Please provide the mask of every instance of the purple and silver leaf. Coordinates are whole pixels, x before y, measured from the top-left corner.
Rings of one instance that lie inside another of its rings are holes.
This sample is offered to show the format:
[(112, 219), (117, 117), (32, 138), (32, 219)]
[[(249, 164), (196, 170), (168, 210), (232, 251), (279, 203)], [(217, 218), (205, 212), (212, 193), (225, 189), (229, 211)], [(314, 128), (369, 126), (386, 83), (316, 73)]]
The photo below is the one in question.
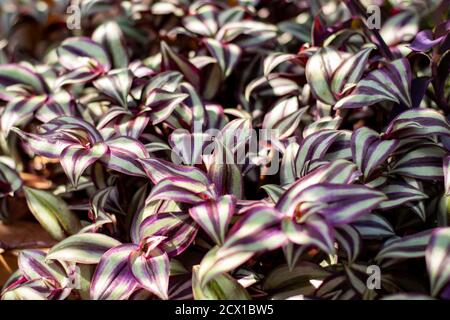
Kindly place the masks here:
[(228, 228), (228, 226), (234, 213), (235, 204), (235, 200), (234, 196), (227, 195), (215, 200), (211, 200), (192, 207), (189, 211), (190, 216), (195, 220), (217, 245), (223, 244)]
[(120, 245), (121, 243), (115, 239), (100, 233), (81, 233), (70, 236), (57, 244), (47, 253), (46, 260), (55, 260), (63, 262), (71, 262), (85, 264), (97, 264), (105, 252), (112, 248)]
[(132, 273), (138, 283), (144, 288), (160, 298), (164, 300), (168, 300), (169, 274), (169, 259), (166, 253), (156, 247), (147, 253), (137, 252), (133, 252), (129, 257), (129, 262)]
[(139, 249), (139, 245), (127, 244), (123, 244), (110, 249), (103, 254), (99, 263), (96, 268), (95, 272), (91, 281), (90, 292), (91, 299), (96, 300), (126, 300), (138, 287), (138, 283), (133, 275), (129, 262), (130, 255)]

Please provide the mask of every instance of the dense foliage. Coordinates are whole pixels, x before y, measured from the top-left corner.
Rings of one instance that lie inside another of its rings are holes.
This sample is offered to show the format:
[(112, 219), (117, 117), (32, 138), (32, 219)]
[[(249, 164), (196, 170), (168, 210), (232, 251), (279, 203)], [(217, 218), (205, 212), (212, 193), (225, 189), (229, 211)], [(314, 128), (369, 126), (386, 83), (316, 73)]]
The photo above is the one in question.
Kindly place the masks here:
[[(56, 242), (50, 249), (35, 245), (19, 252), (18, 269), (2, 288), (1, 299), (362, 299), (431, 298), (450, 299), (450, 92), (449, 88), (450, 38), (447, 1), (237, 0), (233, 1), (143, 0), (123, 1), (105, 0), (59, 1), (11, 1), (0, 10), (0, 80), (1, 134), (0, 181), (1, 219), (14, 225), (19, 219), (37, 220)], [(368, 26), (373, 13), (366, 10), (371, 4), (379, 8), (381, 28)], [(21, 203), (27, 208), (20, 218), (16, 217)]]

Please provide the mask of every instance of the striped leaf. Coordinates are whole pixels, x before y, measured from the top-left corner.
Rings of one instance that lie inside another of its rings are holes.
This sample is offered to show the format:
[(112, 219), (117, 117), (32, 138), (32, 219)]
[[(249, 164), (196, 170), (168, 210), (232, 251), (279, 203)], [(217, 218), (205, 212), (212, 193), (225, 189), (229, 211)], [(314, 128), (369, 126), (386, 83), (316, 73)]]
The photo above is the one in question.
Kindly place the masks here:
[(160, 200), (160, 199), (178, 201), (184, 203), (196, 204), (208, 199), (215, 199), (215, 192), (205, 185), (204, 184), (192, 179), (179, 177), (175, 178), (171, 177), (167, 177), (159, 181), (159, 182), (152, 190), (147, 201)]
[(295, 210), (299, 210), (302, 215), (302, 207), (300, 205), (304, 203), (311, 203), (313, 207), (308, 210), (308, 214), (319, 213), (334, 225), (347, 224), (359, 217), (368, 213), (379, 205), (386, 198), (383, 193), (361, 185), (353, 185), (321, 183), (312, 186), (302, 191), (302, 194), (296, 200), (297, 205), (300, 207)]
[(51, 248), (46, 257), (49, 260), (56, 260), (66, 262), (71, 262), (85, 264), (97, 264), (105, 252), (112, 248), (120, 245), (121, 243), (113, 238), (99, 233), (79, 233), (71, 236), (61, 241)]
[(339, 184), (347, 184), (353, 182), (357, 176), (355, 172), (357, 167), (351, 162), (344, 160), (337, 160), (322, 166), (318, 168), (294, 183), (283, 193), (276, 205), (276, 208), (285, 215), (289, 216), (293, 216), (298, 203), (298, 200), (302, 198), (302, 191), (309, 187), (319, 183), (324, 182)]
[(108, 220), (108, 214), (106, 211), (106, 206), (109, 200), (113, 200), (113, 202), (118, 202), (117, 195), (118, 192), (116, 187), (105, 187), (107, 188), (100, 189), (95, 192), (90, 201), (89, 218), (94, 221), (101, 220), (107, 218)]
[(147, 112), (143, 112), (138, 114), (134, 114), (126, 110), (121, 107), (111, 107), (108, 111), (104, 118), (98, 123), (97, 127), (102, 134), (105, 139), (108, 139), (112, 137), (125, 136), (136, 139), (139, 139), (147, 126), (149, 122), (150, 118)]
[(12, 128), (11, 131), (15, 132), (25, 143), (26, 147), (31, 151), (36, 154), (49, 158), (58, 158), (61, 153), (69, 144), (69, 143), (58, 140), (48, 139), (39, 135), (25, 132), (17, 128)]
[(223, 246), (217, 249), (211, 250), (203, 259), (200, 265), (199, 274), (199, 280), (202, 287), (217, 275), (230, 271), (243, 263), (252, 257), (255, 253), (263, 251), (274, 250), (280, 247), (286, 243), (287, 239), (281, 230), (279, 214), (273, 208), (259, 205), (247, 210), (245, 214), (230, 230)]
[(339, 130), (339, 134), (333, 142), (332, 147), (328, 148), (327, 152), (324, 157), (325, 160), (330, 161), (334, 161), (339, 159), (352, 160), (351, 145), (351, 136), (352, 132), (345, 130)]
[(356, 228), (355, 228), (350, 225), (342, 225), (335, 229), (335, 234), (336, 240), (338, 244), (339, 249), (345, 252), (347, 259), (349, 263), (353, 263), (358, 257), (361, 251), (362, 245), (362, 240), (360, 235)]
[(297, 169), (296, 165), (296, 161), (300, 145), (296, 142), (291, 142), (286, 148), (282, 158), (280, 170), (280, 181), (283, 186), (291, 184), (298, 178), (300, 174)]
[(80, 178), (84, 171), (96, 161), (105, 155), (108, 151), (108, 147), (103, 143), (98, 143), (90, 148), (86, 148), (82, 146), (74, 145), (70, 145), (63, 149), (60, 155), (60, 163), (66, 174), (69, 178), (73, 186), (77, 187)]
[(365, 178), (368, 178), (395, 150), (398, 145), (398, 140), (381, 140), (378, 133), (371, 129), (366, 127), (361, 127), (353, 132), (352, 137), (352, 152), (353, 160)]
[(43, 105), (36, 110), (35, 115), (36, 119), (44, 123), (49, 122), (54, 119), (61, 116), (73, 116), (77, 113), (75, 112), (76, 104), (74, 98), (70, 93), (64, 90), (59, 90), (47, 96), (47, 99)]
[(67, 72), (61, 75), (57, 80), (54, 87), (60, 88), (64, 86), (73, 85), (77, 85), (87, 83), (105, 74), (107, 72), (98, 66), (87, 65), (89, 66), (81, 66), (77, 68)]
[(332, 105), (336, 102), (331, 87), (331, 82), (332, 76), (342, 62), (342, 59), (338, 51), (330, 47), (322, 47), (313, 56), (309, 58), (305, 68), (305, 73), (307, 81), (315, 98), (327, 104)]
[(144, 169), (147, 175), (154, 184), (156, 184), (163, 179), (169, 177), (183, 177), (192, 179), (197, 181), (206, 185), (210, 183), (209, 182), (208, 177), (200, 170), (194, 167), (188, 166), (178, 165), (161, 159), (155, 158), (150, 158), (146, 159), (138, 159)]
[(448, 156), (444, 158), (443, 165), (444, 181), (445, 189), (445, 193), (446, 195), (450, 195), (450, 156)]
[(442, 160), (448, 152), (444, 149), (436, 144), (423, 144), (405, 154), (395, 162), (390, 172), (412, 178), (427, 180), (443, 180), (443, 175)]
[(391, 237), (395, 235), (394, 229), (388, 221), (383, 217), (379, 215), (375, 214), (367, 214), (360, 217), (355, 221), (352, 224), (360, 234), (362, 238), (367, 239), (378, 238)]
[(104, 253), (96, 269), (91, 281), (90, 292), (91, 299), (96, 300), (125, 300), (137, 289), (138, 285), (129, 265), (129, 257), (131, 254), (139, 249), (138, 245), (128, 244), (123, 244), (110, 249)]
[(200, 88), (200, 70), (196, 67), (184, 57), (181, 56), (176, 53), (162, 40), (161, 44), (162, 64), (161, 64), (163, 71), (172, 70), (181, 72), (184, 76), (196, 89)]
[(356, 292), (348, 288), (348, 282), (349, 280), (347, 276), (343, 274), (334, 274), (329, 277), (325, 279), (316, 291), (314, 295), (323, 299), (329, 299), (336, 300), (340, 299), (344, 300), (348, 299), (355, 298)]
[(380, 69), (371, 72), (359, 82), (351, 93), (337, 102), (334, 107), (335, 109), (350, 108), (359, 108), (372, 105), (379, 102), (386, 101), (390, 101), (403, 104), (408, 107), (412, 107), (410, 92), (412, 75), (409, 63), (406, 58), (402, 58), (388, 63)]
[(34, 96), (29, 98), (23, 97), (18, 97), (11, 100), (6, 106), (1, 116), (0, 126), (3, 133), (7, 135), (12, 127), (19, 124), (25, 120), (29, 120), (35, 111), (42, 107), (47, 100), (47, 96)]
[(299, 148), (295, 156), (295, 167), (296, 177), (300, 177), (304, 176), (307, 172), (307, 168), (308, 164), (316, 160), (323, 159), (326, 153), (333, 143), (335, 141), (336, 141), (341, 134), (339, 131), (331, 130), (322, 130), (308, 136), (300, 143)]
[(65, 238), (67, 234), (74, 234), (78, 232), (81, 227), (78, 217), (71, 212), (64, 201), (50, 192), (42, 190), (35, 189), (28, 187), (23, 187), (26, 199), (29, 209), (42, 226), (51, 236), (57, 240), (61, 240)]
[(262, 188), (268, 195), (272, 201), (272, 202), (276, 203), (285, 190), (281, 187), (277, 185), (273, 184), (267, 184), (260, 187)]
[(1, 300), (48, 300), (45, 293), (37, 289), (30, 286), (28, 286), (28, 282), (26, 285), (24, 284), (14, 288), (10, 290), (5, 291), (2, 295)]
[(297, 83), (290, 79), (285, 77), (281, 74), (274, 73), (269, 75), (268, 77), (264, 77), (258, 78), (252, 81), (245, 89), (245, 96), (246, 101), (250, 101), (252, 96), (267, 97), (282, 97), (284, 96), (300, 94), (300, 89)]
[(389, 47), (393, 47), (398, 44), (406, 41), (410, 41), (413, 35), (418, 34), (419, 22), (419, 15), (417, 12), (410, 10), (405, 10), (390, 17), (384, 22), (382, 27), (380, 30), (380, 35)]
[(106, 13), (114, 4), (114, 0), (85, 0), (80, 3), (81, 15), (84, 17), (86, 17), (94, 15), (98, 13)]
[(136, 281), (144, 288), (160, 298), (164, 300), (168, 300), (169, 274), (170, 269), (169, 266), (169, 259), (167, 254), (158, 248), (155, 248), (149, 252), (144, 254), (141, 252), (132, 252), (129, 257), (129, 262), (132, 273)]
[(142, 95), (144, 97), (148, 96), (150, 93), (156, 89), (164, 90), (170, 92), (174, 92), (178, 88), (179, 88), (182, 82), (183, 78), (183, 74), (177, 71), (166, 71), (158, 73), (151, 78), (150, 82), (148, 82), (143, 90)]
[(65, 68), (69, 71), (59, 77), (55, 85), (57, 87), (72, 84), (81, 84), (92, 80), (108, 72), (111, 68), (111, 64), (108, 56), (104, 48), (94, 41), (86, 37), (72, 37), (63, 41), (56, 51), (58, 55), (58, 60), (64, 68)]
[(253, 207), (246, 211), (244, 216), (236, 223), (233, 226), (228, 233), (225, 243), (218, 252), (219, 256), (231, 255), (236, 252), (254, 252), (269, 250), (273, 250), (279, 247), (286, 242), (286, 238), (283, 235), (280, 228), (280, 215), (276, 210), (270, 207), (261, 205)]
[(315, 247), (325, 252), (330, 253), (334, 253), (334, 230), (331, 224), (324, 219), (312, 217), (300, 225), (291, 219), (284, 219), (282, 223), (282, 228), (284, 233), (291, 242), (306, 247)]
[(137, 159), (142, 158), (148, 158), (148, 153), (144, 146), (140, 141), (129, 137), (121, 136), (123, 137), (112, 138), (105, 142), (108, 147), (109, 151), (101, 160), (108, 168), (128, 175), (145, 177), (146, 175)]
[(21, 275), (18, 279), (16, 275), (12, 275), (9, 281), (8, 286), (2, 293), (2, 300), (62, 300), (67, 298), (73, 289), (67, 287), (63, 288), (59, 287), (58, 282), (54, 279), (36, 278), (38, 279), (28, 280)]
[(112, 68), (124, 68), (128, 67), (129, 61), (125, 40), (125, 36), (117, 22), (111, 20), (102, 24), (94, 31), (92, 35), (92, 39), (102, 45), (102, 47), (106, 49), (107, 52), (111, 58)]
[(155, 89), (148, 94), (145, 101), (145, 107), (142, 111), (149, 111), (150, 119), (154, 125), (164, 121), (172, 114), (176, 107), (186, 99), (189, 95), (182, 93), (174, 93), (170, 92), (160, 89)]
[(67, 286), (69, 280), (63, 267), (57, 262), (50, 261), (46, 261), (46, 256), (43, 251), (35, 250), (24, 250), (19, 253), (18, 259), (18, 264), (21, 271), (25, 277), (29, 280), (44, 279), (49, 282), (53, 282), (53, 286), (58, 288), (62, 288)]
[(204, 41), (207, 49), (210, 53), (217, 61), (220, 67), (222, 74), (222, 78), (223, 80), (229, 77), (239, 61), (241, 53), (240, 47), (234, 44), (223, 43), (217, 40), (210, 38), (206, 38)]
[(208, 145), (208, 143), (211, 139), (210, 135), (206, 133), (198, 132), (191, 133), (187, 130), (176, 130), (170, 135), (169, 139), (169, 143), (171, 147), (172, 156), (177, 156), (184, 164), (193, 166), (197, 164), (202, 163), (202, 157), (205, 153), (205, 149)]
[(216, 190), (219, 195), (232, 194), (238, 199), (241, 199), (243, 195), (243, 187), (242, 174), (239, 166), (235, 164), (233, 153), (219, 140), (215, 140), (215, 146), (214, 153), (211, 160), (212, 162), (208, 169), (208, 175)]
[(201, 91), (203, 97), (208, 100), (213, 99), (219, 91), (222, 82), (223, 77), (222, 72), (219, 65), (215, 59), (211, 57), (207, 56), (197, 56), (192, 59), (192, 62), (201, 70), (203, 78), (202, 79), (204, 85)]
[[(420, 190), (408, 184), (392, 181), (378, 189), (386, 195), (388, 199), (379, 204), (378, 208), (382, 210), (387, 210), (402, 206), (403, 205), (408, 202), (415, 201), (423, 200), (428, 198), (428, 196)], [(422, 217), (423, 219), (426, 217)]]
[(364, 293), (367, 289), (366, 278), (366, 274), (359, 272), (357, 272), (356, 266), (345, 266), (344, 269), (346, 276), (351, 287), (352, 288), (348, 291), (353, 290), (359, 295), (363, 295)]
[(81, 118), (70, 116), (61, 116), (41, 126), (42, 131), (45, 132), (45, 135), (52, 137), (52, 135), (56, 136), (60, 139), (63, 139), (71, 142), (72, 143), (75, 141), (82, 144), (94, 144), (98, 142), (102, 141), (102, 137), (96, 128), (90, 123), (86, 121)]
[(187, 249), (194, 239), (197, 233), (198, 229), (194, 222), (187, 213), (177, 212), (163, 212), (151, 215), (142, 221), (139, 226), (139, 240), (155, 237), (168, 237), (161, 242), (160, 248), (164, 250), (170, 257), (180, 254)]
[(247, 48), (256, 47), (274, 39), (277, 35), (277, 29), (274, 25), (257, 21), (253, 21), (246, 19), (248, 20), (237, 21), (233, 21), (224, 25), (218, 32), (215, 39), (220, 39), (226, 42), (232, 42), (242, 48)]
[(240, 21), (244, 18), (246, 11), (243, 7), (238, 6), (234, 7), (227, 8), (219, 12), (218, 19), (218, 23), (223, 26), (224, 25), (231, 22)]
[(450, 124), (444, 115), (435, 110), (427, 108), (417, 108), (405, 111), (392, 120), (387, 129), (385, 135), (391, 138), (400, 138), (404, 139), (408, 138), (421, 137), (432, 135), (442, 135), (446, 136), (450, 135)]
[(192, 110), (192, 119), (194, 126), (199, 125), (202, 129), (206, 128), (208, 121), (207, 116), (207, 112), (206, 108), (205, 103), (202, 98), (199, 94), (191, 84), (187, 82), (182, 82), (179, 86), (182, 92), (189, 96), (182, 102)]
[(229, 122), (221, 129), (219, 137), (223, 145), (229, 150), (234, 153), (246, 144), (251, 137), (252, 131), (252, 123), (250, 119), (236, 119)]
[(196, 300), (250, 300), (251, 298), (246, 289), (241, 286), (233, 277), (227, 274), (222, 274), (217, 276), (213, 279), (203, 286), (201, 286), (198, 275), (200, 267), (197, 265), (193, 267), (192, 278), (192, 288), (195, 301)]
[(297, 55), (293, 54), (289, 54), (278, 52), (274, 52), (276, 53), (270, 53), (264, 60), (263, 71), (264, 69), (264, 76), (268, 76), (273, 70), (283, 63), (289, 61), (297, 59)]
[(441, 228), (434, 231), (426, 250), (426, 261), (431, 287), (431, 295), (437, 297), (442, 290), (449, 285), (450, 279), (450, 228)]
[(192, 300), (194, 299), (192, 289), (191, 275), (189, 273), (189, 276), (185, 275), (178, 277), (171, 277), (169, 287), (169, 299), (172, 300)]
[(217, 31), (219, 26), (218, 25), (217, 17), (218, 13), (216, 9), (211, 8), (198, 13), (199, 14), (192, 14), (188, 15), (183, 18), (183, 24), (186, 29), (191, 32), (197, 34), (207, 37), (213, 37)]
[(203, 258), (196, 274), (197, 279), (196, 280), (199, 284), (199, 288), (204, 288), (209, 282), (217, 277), (230, 271), (236, 268), (251, 258), (254, 254), (254, 252), (237, 252), (231, 255), (222, 256), (218, 255), (219, 247), (216, 246), (209, 251)]
[(190, 208), (189, 213), (193, 220), (202, 227), (202, 228), (218, 246), (223, 244), (228, 228), (228, 226), (234, 213), (235, 201), (234, 196), (226, 195), (214, 201), (211, 200)]
[(59, 61), (63, 67), (71, 71), (79, 68), (86, 67), (90, 68), (94, 65), (94, 70), (100, 70), (105, 73), (111, 69), (111, 64), (107, 54), (102, 46), (96, 42), (86, 37), (72, 37), (63, 41), (57, 50)]
[(0, 185), (2, 186), (0, 190), (0, 198), (7, 195), (14, 196), (15, 192), (21, 188), (23, 184), (22, 180), (16, 170), (6, 163), (0, 161)]
[(316, 132), (326, 129), (336, 130), (340, 125), (342, 122), (342, 118), (338, 117), (333, 118), (329, 116), (327, 116), (319, 119), (309, 124), (303, 129), (302, 136), (305, 138), (310, 135)]
[(17, 64), (0, 64), (0, 98), (8, 100), (14, 96), (6, 91), (6, 88), (10, 86), (20, 85), (38, 95), (42, 94), (49, 93), (49, 89), (47, 84), (41, 75), (31, 70), (27, 67)]
[(132, 80), (133, 80), (131, 72), (127, 69), (118, 69), (110, 72), (106, 75), (94, 81), (93, 84), (98, 90), (112, 100), (113, 103), (121, 106), (126, 109), (128, 108), (128, 95), (131, 88)]
[[(141, 240), (140, 232), (140, 228), (143, 221), (147, 218), (151, 216), (157, 215), (159, 213), (172, 213), (181, 212), (181, 208), (175, 201), (167, 200), (156, 200), (154, 201), (145, 201), (143, 208), (139, 209), (134, 215), (132, 221), (130, 233), (130, 236), (133, 243), (139, 244)], [(155, 232), (159, 231), (157, 228)]]
[(283, 98), (276, 102), (272, 109), (265, 115), (262, 127), (264, 129), (277, 130), (276, 137), (281, 140), (286, 138), (290, 136), (298, 129), (302, 116), (306, 112), (308, 108), (303, 108), (299, 109), (299, 103), (298, 98), (294, 96), (295, 97)]
[(178, 105), (164, 122), (167, 126), (173, 129), (180, 129), (184, 128), (192, 123), (192, 110), (183, 103), (182, 103)]
[(396, 238), (388, 240), (381, 249), (376, 256), (376, 260), (379, 261), (386, 259), (401, 259), (420, 258), (425, 256), (425, 250), (430, 240), (432, 230), (428, 230), (421, 232), (401, 238)]
[(346, 89), (355, 85), (358, 83), (365, 69), (368, 58), (371, 52), (375, 48), (370, 47), (360, 51), (354, 55), (346, 59), (339, 66), (335, 71), (332, 78), (331, 87), (333, 92), (336, 97), (339, 97)]

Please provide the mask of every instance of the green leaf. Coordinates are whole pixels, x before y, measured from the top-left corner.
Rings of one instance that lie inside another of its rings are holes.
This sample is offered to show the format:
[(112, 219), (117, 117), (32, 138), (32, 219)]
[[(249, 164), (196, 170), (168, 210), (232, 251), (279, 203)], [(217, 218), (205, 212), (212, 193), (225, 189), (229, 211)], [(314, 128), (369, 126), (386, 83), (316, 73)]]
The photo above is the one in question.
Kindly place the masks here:
[(112, 248), (121, 244), (119, 241), (106, 235), (95, 233), (82, 233), (73, 235), (56, 244), (49, 252), (46, 259), (56, 259), (54, 260), (73, 262), (87, 264), (97, 264), (100, 260), (103, 253)]
[(35, 217), (43, 227), (51, 236), (57, 240), (62, 240), (68, 235), (77, 233), (82, 228), (78, 217), (71, 212), (65, 202), (60, 198), (47, 191), (35, 189), (28, 187), (24, 187), (24, 191), (27, 203), (30, 210)]
[(215, 277), (210, 281), (203, 287), (201, 287), (198, 278), (199, 265), (193, 266), (192, 281), (193, 294), (195, 300), (250, 300), (251, 298), (247, 291), (237, 282), (234, 278), (227, 274), (222, 274)]

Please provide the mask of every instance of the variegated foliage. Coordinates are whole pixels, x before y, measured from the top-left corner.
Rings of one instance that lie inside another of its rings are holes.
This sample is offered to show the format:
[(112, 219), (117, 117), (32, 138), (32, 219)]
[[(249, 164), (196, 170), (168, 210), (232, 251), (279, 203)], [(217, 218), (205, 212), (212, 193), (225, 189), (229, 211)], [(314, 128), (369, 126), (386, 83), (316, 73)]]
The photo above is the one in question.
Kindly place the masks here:
[[(357, 10), (359, 1), (125, 1), (81, 0), (81, 30), (71, 30), (54, 37), (34, 37), (39, 45), (19, 46), (14, 30), (21, 30), (22, 11), (45, 31), (55, 30), (52, 20), (64, 13), (63, 1), (52, 1), (44, 18), (38, 6), (30, 3), (26, 10), (14, 3), (14, 18), (2, 19), (0, 34), (0, 218), (13, 220), (14, 202), (21, 202), (57, 243), (46, 251), (30, 248), (20, 252), (17, 270), (2, 288), (1, 299), (280, 299), (310, 298), (329, 299), (365, 299), (432, 298), (450, 299), (450, 186), (449, 21), (429, 26), (428, 14), (437, 19), (436, 7), (417, 1), (409, 7), (390, 1), (383, 12), (398, 12), (384, 21), (380, 31), (374, 30)], [(381, 272), (380, 284), (375, 290), (366, 284), (374, 264)], [(30, 173), (50, 182), (44, 189), (30, 182)]]

